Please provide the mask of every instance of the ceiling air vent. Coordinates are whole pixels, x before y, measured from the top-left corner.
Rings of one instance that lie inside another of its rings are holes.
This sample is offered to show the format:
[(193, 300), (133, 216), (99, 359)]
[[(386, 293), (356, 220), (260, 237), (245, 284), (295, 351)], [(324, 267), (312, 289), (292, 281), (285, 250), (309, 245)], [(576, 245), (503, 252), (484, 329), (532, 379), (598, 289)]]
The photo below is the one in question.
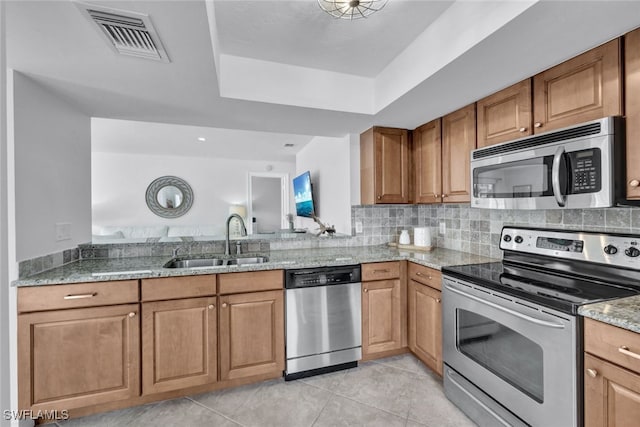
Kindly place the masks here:
[(148, 15), (134, 12), (118, 10), (90, 4), (77, 2), (78, 7), (86, 16), (98, 26), (100, 33), (110, 46), (118, 53), (125, 55), (167, 62), (170, 61), (154, 28)]

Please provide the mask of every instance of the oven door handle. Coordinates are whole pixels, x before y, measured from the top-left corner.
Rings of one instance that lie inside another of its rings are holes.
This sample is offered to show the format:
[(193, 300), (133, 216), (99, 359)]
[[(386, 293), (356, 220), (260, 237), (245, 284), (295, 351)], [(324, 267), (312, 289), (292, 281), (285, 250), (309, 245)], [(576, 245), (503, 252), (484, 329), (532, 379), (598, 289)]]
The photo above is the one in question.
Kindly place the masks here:
[(564, 147), (558, 147), (554, 155), (552, 166), (552, 188), (554, 196), (559, 207), (565, 207), (566, 197), (562, 194), (562, 190), (560, 184), (560, 166), (562, 158), (565, 152)]
[(546, 321), (532, 317), (514, 310), (507, 308), (467, 293), (458, 289), (454, 288), (447, 284), (445, 284), (445, 288), (452, 292), (471, 299), (475, 301), (489, 306), (496, 309), (507, 313), (515, 316), (522, 319), (538, 325), (558, 329), (564, 329), (566, 325)]

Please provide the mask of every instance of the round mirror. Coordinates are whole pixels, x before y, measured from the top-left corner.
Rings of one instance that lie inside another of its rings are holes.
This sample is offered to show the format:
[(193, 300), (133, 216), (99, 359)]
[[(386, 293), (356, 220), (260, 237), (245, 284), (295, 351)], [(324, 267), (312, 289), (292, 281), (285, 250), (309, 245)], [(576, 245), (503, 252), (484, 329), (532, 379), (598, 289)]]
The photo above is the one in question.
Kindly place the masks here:
[(193, 202), (193, 193), (191, 188), (186, 181), (174, 176), (165, 176), (156, 179), (148, 187), (146, 193), (146, 202), (150, 210), (157, 215), (166, 218), (175, 218), (183, 215), (190, 209)]

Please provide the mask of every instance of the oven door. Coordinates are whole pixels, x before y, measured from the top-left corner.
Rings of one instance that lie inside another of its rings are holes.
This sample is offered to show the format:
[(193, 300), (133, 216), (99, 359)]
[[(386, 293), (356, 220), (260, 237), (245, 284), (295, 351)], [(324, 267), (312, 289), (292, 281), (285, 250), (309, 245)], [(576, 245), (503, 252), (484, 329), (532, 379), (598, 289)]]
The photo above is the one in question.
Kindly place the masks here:
[(578, 339), (575, 317), (558, 313), (546, 308), (536, 308), (533, 304), (446, 276), (443, 281), (443, 358), (445, 363), (489, 396), (527, 423), (533, 426), (577, 426), (579, 418)]
[(566, 142), (545, 145), (532, 149), (509, 152), (473, 160), (471, 164), (472, 194), (471, 206), (483, 208), (523, 209), (550, 209), (562, 207), (572, 208), (609, 207), (614, 205), (615, 201), (613, 166), (613, 154), (614, 140), (611, 134)]

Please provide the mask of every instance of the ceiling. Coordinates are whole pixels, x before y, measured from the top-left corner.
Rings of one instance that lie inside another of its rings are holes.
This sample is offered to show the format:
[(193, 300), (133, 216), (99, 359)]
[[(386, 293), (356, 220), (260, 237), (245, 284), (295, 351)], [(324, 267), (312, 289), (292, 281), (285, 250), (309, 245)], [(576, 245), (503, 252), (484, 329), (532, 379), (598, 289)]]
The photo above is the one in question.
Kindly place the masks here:
[(315, 0), (263, 1), (218, 0), (96, 1), (91, 3), (149, 14), (172, 62), (166, 63), (116, 55), (99, 36), (93, 24), (84, 18), (71, 0), (6, 1), (7, 64), (70, 101), (92, 117), (215, 128), (223, 134), (230, 129), (281, 134), (335, 136), (361, 132), (374, 124), (412, 129), (628, 31), (640, 25), (640, 1), (465, 1), (447, 2), (391, 0), (383, 10), (366, 19), (351, 22), (332, 19), (318, 8)]

